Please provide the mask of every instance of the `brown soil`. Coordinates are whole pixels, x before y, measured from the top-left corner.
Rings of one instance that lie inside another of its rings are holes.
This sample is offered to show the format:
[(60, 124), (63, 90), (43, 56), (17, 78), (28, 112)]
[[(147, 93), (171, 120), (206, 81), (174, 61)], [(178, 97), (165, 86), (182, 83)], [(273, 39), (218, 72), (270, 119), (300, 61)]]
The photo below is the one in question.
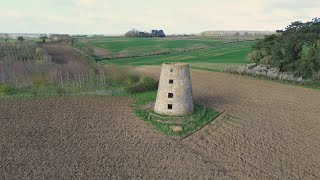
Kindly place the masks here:
[[(230, 114), (237, 117), (225, 116), (224, 121), (220, 122), (216, 121), (187, 139), (183, 140), (183, 144), (200, 154), (207, 156), (208, 161), (224, 162), (222, 166), (228, 174), (241, 179), (253, 178), (254, 179), (320, 179), (320, 91), (272, 82), (234, 75), (197, 70), (191, 70), (191, 74), (195, 99), (196, 100), (221, 111), (225, 110)], [(143, 74), (159, 77), (160, 67), (144, 67), (142, 68), (136, 68)]]
[(121, 97), (88, 98), (49, 99), (37, 100), (13, 100), (0, 102), (1, 131), (0, 138), (1, 147), (0, 170), (0, 179), (140, 179), (181, 179), (187, 177), (191, 178), (220, 176), (227, 177), (226, 171), (221, 164), (213, 160), (208, 159), (205, 154), (199, 153), (181, 142), (165, 136), (155, 130), (144, 122), (134, 117), (130, 104), (132, 100)]

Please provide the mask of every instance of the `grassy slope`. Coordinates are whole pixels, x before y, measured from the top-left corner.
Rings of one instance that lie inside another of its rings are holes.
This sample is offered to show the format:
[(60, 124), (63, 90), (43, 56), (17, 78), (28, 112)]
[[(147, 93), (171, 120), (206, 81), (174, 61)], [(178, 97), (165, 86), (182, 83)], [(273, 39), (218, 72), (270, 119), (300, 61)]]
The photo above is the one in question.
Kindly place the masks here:
[(106, 60), (101, 63), (107, 64), (111, 64), (132, 66), (153, 65), (159, 65), (165, 62), (185, 62), (189, 63), (192, 67), (203, 68), (207, 68), (213, 70), (221, 70), (227, 66), (235, 64), (243, 64), (247, 63), (246, 55), (251, 51), (251, 47), (255, 42), (242, 42), (238, 44), (230, 44), (213, 47), (205, 50), (184, 53), (155, 56), (151, 56), (138, 58), (134, 58), (111, 60)]
[(220, 43), (224, 41), (219, 41), (212, 39), (171, 39), (167, 38), (163, 39), (157, 38), (104, 38), (100, 39), (85, 39), (78, 41), (75, 45), (75, 47), (79, 48), (83, 47), (90, 46), (101, 48), (106, 50), (112, 53), (119, 53), (124, 51), (135, 54), (138, 52), (153, 52), (159, 50), (164, 49), (171, 52), (174, 52), (182, 48), (189, 48), (202, 46), (206, 46), (206, 47), (215, 45)]
[[(120, 59), (108, 60), (100, 61), (104, 64), (111, 64), (131, 66), (154, 65), (159, 65), (165, 62), (185, 62), (190, 63), (191, 67), (218, 71), (222, 71), (225, 67), (237, 64), (243, 64), (247, 63), (247, 54), (251, 51), (251, 47), (255, 42), (242, 42), (235, 44), (230, 44), (222, 45), (227, 40), (217, 40), (216, 38), (206, 37), (199, 37), (190, 39), (182, 38), (110, 38), (106, 37), (97, 39), (89, 38), (78, 39), (74, 46), (77, 48), (87, 47), (89, 46), (103, 49), (112, 54), (111, 56), (115, 56), (122, 53), (129, 55), (145, 55), (154, 53), (160, 51), (170, 52), (170, 54), (162, 55), (154, 55), (141, 57)], [(188, 50), (199, 49), (199, 47), (205, 48), (205, 49), (188, 52)], [(182, 51), (186, 50), (186, 52)]]

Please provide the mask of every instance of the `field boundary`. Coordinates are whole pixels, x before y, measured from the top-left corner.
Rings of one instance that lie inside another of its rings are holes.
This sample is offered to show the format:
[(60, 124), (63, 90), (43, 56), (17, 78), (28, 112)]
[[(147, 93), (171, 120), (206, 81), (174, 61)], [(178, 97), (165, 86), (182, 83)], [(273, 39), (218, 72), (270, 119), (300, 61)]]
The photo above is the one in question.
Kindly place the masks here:
[(189, 137), (190, 137), (204, 128), (210, 124), (214, 122), (220, 121), (218, 123), (223, 120), (223, 119), (225, 116), (226, 113), (227, 115), (227, 111), (225, 110), (221, 112), (217, 117), (213, 118), (204, 125), (203, 126), (199, 128), (187, 135), (181, 138), (180, 137), (180, 141), (184, 141), (183, 140), (188, 138)]

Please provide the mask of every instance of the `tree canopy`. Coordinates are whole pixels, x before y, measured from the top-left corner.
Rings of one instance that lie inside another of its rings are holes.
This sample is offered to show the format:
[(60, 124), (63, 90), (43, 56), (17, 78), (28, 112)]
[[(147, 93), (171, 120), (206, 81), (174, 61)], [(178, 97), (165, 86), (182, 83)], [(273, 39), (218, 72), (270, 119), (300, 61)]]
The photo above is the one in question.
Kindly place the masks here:
[(19, 42), (23, 42), (25, 40), (23, 36), (20, 36), (17, 38)]
[(268, 64), (274, 67), (278, 68), (283, 72), (291, 72), (306, 79), (312, 79), (320, 82), (320, 18), (315, 18), (311, 20), (313, 21), (305, 22), (297, 21), (293, 22), (289, 25), (283, 30), (278, 30), (276, 34), (271, 35), (267, 36), (263, 39), (258, 40), (258, 41), (253, 47), (250, 58), (251, 62), (262, 64)]
[(164, 37), (166, 36), (163, 30), (152, 30), (151, 33), (147, 32), (137, 31), (139, 30), (133, 29), (131, 30), (126, 33), (125, 32), (125, 37)]

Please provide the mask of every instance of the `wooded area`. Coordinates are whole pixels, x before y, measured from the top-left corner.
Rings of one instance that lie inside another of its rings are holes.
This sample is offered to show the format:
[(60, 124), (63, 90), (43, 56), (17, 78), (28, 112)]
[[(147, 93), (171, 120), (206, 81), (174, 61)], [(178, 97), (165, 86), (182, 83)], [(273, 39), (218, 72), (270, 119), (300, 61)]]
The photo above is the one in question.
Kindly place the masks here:
[(250, 55), (251, 62), (259, 64), (265, 64), (270, 65), (277, 68), (282, 72), (290, 72), (297, 76), (303, 77), (305, 79), (310, 79), (315, 82), (320, 82), (320, 18), (315, 18), (311, 20), (313, 21), (305, 22), (297, 21), (293, 22), (283, 30), (278, 30), (276, 34), (271, 35), (267, 36), (263, 39), (258, 40), (256, 44), (253, 46), (253, 50)]

